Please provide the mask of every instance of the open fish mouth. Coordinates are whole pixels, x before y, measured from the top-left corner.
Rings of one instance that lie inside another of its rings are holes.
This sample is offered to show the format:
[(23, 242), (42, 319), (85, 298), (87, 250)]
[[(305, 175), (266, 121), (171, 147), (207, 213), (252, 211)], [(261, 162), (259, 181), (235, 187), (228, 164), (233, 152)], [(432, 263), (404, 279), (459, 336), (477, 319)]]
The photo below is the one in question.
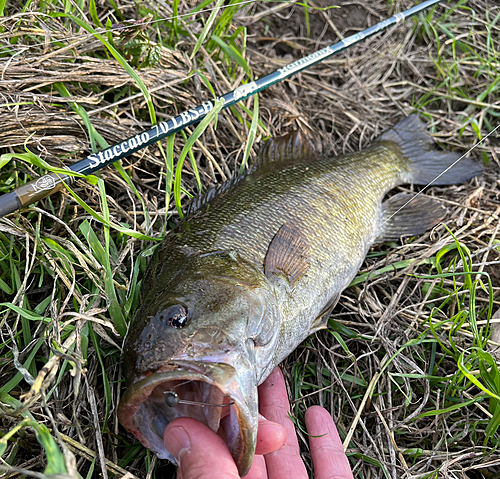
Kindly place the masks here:
[(163, 439), (164, 430), (169, 422), (180, 417), (188, 417), (196, 419), (221, 436), (225, 440), (242, 477), (247, 473), (251, 465), (255, 448), (258, 419), (257, 400), (245, 401), (235, 368), (225, 363), (207, 363), (188, 361), (177, 361), (168, 365), (171, 370), (154, 373), (134, 383), (128, 388), (119, 405), (118, 416), (121, 423), (128, 431), (136, 436), (144, 446), (156, 453), (158, 457), (176, 462), (171, 453), (166, 449)]

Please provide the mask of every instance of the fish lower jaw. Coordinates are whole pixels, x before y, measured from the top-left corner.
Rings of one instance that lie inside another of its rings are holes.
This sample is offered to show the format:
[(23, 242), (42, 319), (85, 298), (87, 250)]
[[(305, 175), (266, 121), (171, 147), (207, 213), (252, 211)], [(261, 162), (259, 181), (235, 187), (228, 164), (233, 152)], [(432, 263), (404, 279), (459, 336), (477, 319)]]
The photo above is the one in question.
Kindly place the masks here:
[(238, 383), (234, 368), (226, 364), (213, 364), (208, 368), (206, 363), (195, 369), (211, 369), (211, 375), (198, 371), (188, 371), (180, 369), (155, 373), (133, 384), (126, 392), (120, 404), (118, 412), (119, 420), (126, 429), (137, 437), (144, 446), (156, 453), (158, 457), (175, 462), (174, 458), (164, 445), (163, 437), (165, 429), (169, 422), (181, 417), (189, 417), (200, 421), (224, 439), (238, 467), (241, 476), (245, 475), (251, 465), (255, 448), (258, 417), (256, 403), (254, 412), (248, 407)]

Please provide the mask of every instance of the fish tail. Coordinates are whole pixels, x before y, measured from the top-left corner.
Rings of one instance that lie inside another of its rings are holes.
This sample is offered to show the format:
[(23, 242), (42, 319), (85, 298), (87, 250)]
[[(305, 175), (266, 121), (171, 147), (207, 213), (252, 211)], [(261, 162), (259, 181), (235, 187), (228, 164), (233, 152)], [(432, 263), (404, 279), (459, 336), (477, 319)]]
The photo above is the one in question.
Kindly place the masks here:
[(463, 158), (457, 162), (462, 155), (460, 153), (440, 151), (436, 150), (434, 142), (426, 128), (426, 124), (421, 121), (418, 115), (414, 114), (402, 120), (392, 128), (378, 137), (376, 141), (388, 141), (396, 143), (400, 149), (403, 156), (410, 160), (412, 175), (412, 183), (419, 185), (426, 185), (432, 182), (435, 185), (448, 185), (461, 183), (481, 174), (483, 170), (482, 166), (471, 158)]

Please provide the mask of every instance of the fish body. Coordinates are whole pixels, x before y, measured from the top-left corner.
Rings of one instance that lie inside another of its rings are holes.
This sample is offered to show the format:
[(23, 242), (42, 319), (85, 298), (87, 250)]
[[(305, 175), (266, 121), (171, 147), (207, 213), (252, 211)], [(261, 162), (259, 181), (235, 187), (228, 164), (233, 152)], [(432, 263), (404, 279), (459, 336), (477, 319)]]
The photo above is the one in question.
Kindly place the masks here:
[[(203, 422), (223, 435), (242, 476), (249, 472), (255, 448), (258, 415), (257, 388), (275, 367), (311, 333), (325, 326), (328, 316), (344, 289), (355, 276), (369, 249), (375, 242), (423, 232), (442, 220), (444, 210), (428, 199), (420, 198), (396, 215), (391, 217), (408, 199), (407, 195), (396, 195), (384, 202), (385, 195), (396, 186), (405, 183), (425, 184), (455, 162), (459, 154), (435, 151), (423, 125), (416, 115), (412, 115), (381, 136), (367, 150), (338, 157), (322, 158), (312, 152), (297, 134), (267, 144), (255, 171), (212, 191), (193, 203), (188, 217), (169, 233), (150, 262), (142, 287), (140, 305), (130, 326), (125, 345), (125, 368), (129, 387), (120, 405), (119, 416), (122, 424), (160, 457), (173, 459), (163, 444), (163, 429), (175, 417), (190, 416)], [(463, 160), (438, 180), (437, 185), (463, 182), (481, 172), (481, 167), (471, 160)], [(165, 403), (165, 395), (174, 393), (180, 402), (173, 406)]]

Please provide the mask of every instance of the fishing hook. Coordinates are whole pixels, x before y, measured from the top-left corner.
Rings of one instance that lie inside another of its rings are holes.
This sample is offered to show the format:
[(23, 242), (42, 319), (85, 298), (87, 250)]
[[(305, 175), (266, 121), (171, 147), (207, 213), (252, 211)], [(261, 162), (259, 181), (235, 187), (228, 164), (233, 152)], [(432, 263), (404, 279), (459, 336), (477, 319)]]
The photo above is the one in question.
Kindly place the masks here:
[(179, 398), (178, 394), (173, 391), (165, 391), (165, 402), (168, 407), (175, 407), (180, 404), (194, 405), (203, 407), (207, 406), (218, 407), (224, 407), (233, 405), (235, 401), (225, 404), (212, 404), (194, 401), (183, 400)]

